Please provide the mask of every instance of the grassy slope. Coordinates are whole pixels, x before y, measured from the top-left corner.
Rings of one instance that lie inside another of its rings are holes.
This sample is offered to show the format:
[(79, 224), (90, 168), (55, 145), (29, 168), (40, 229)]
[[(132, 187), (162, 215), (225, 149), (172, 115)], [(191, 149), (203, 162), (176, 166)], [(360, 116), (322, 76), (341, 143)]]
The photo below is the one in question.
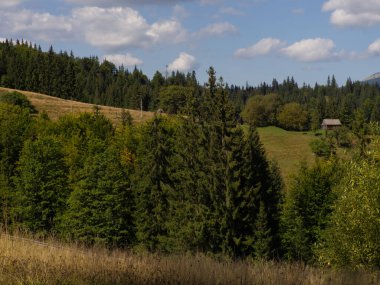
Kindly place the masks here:
[(264, 128), (258, 128), (259, 135), (269, 158), (277, 161), (279, 165), (286, 184), (288, 184), (291, 176), (297, 172), (299, 163), (303, 160), (311, 164), (315, 158), (309, 145), (310, 141), (316, 138), (312, 132), (291, 132), (275, 127), (266, 127)]
[(124, 251), (115, 251), (111, 252), (100, 248), (87, 249), (65, 245), (52, 241), (48, 243), (36, 243), (28, 239), (12, 238), (0, 232), (0, 284), (107, 284), (115, 285), (120, 284), (233, 284), (317, 284), (379, 284), (380, 278), (379, 273), (361, 272), (341, 272), (330, 269), (315, 268), (300, 264), (265, 262), (231, 261), (219, 261), (203, 255), (169, 255), (147, 254), (139, 255)]
[[(25, 95), (39, 112), (45, 111), (51, 119), (55, 120), (64, 115), (73, 113), (75, 114), (83, 112), (93, 112), (94, 105), (86, 103), (62, 99), (41, 94), (32, 92), (15, 90)], [(113, 123), (118, 124), (121, 122), (121, 116), (122, 110), (118, 108), (106, 106), (100, 106), (100, 112), (110, 119)], [(128, 110), (132, 116), (134, 121), (138, 123), (143, 122), (153, 117), (154, 113), (150, 112), (142, 112), (135, 110)], [(9, 91), (15, 91), (12, 89), (4, 88), (0, 87), (0, 92)]]

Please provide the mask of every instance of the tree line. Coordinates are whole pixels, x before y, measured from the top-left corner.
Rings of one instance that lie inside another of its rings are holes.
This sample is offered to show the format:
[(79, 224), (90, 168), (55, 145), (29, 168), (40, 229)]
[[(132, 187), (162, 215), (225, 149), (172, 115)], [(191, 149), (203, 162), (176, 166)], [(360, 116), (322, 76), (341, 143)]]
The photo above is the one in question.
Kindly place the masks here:
[[(65, 52), (55, 52), (52, 46), (47, 52), (42, 51), (41, 47), (27, 42), (7, 40), (0, 44), (0, 84), (5, 87), (38, 92), (58, 97), (96, 104), (113, 106), (132, 109), (140, 109), (154, 111), (161, 109), (170, 114), (183, 114), (189, 101), (186, 94), (193, 92), (200, 94), (205, 87), (198, 83), (195, 72), (185, 74), (178, 72), (163, 75), (158, 70), (150, 80), (142, 71), (135, 67), (131, 72), (123, 66), (118, 67), (104, 59), (101, 63), (97, 57), (89, 57), (79, 58)], [(225, 84), (225, 88), (228, 92), (228, 96), (235, 110), (244, 121), (252, 123), (256, 126), (275, 125), (290, 130), (315, 130), (320, 128), (321, 121), (325, 118), (339, 118), (344, 125), (350, 128), (358, 117), (367, 123), (371, 121), (380, 122), (380, 92), (378, 86), (366, 84), (358, 81), (354, 82), (349, 78), (343, 86), (339, 87), (333, 75), (328, 77), (325, 85), (315, 84), (314, 88), (309, 85), (298, 86), (293, 77), (287, 78), (281, 83), (275, 79), (269, 84), (265, 82), (256, 87), (247, 85), (243, 87)]]
[(378, 86), (364, 83), (358, 81), (353, 82), (349, 78), (344, 85), (339, 88), (333, 75), (332, 79), (328, 78), (326, 85), (320, 85), (316, 84), (313, 88), (306, 85), (299, 87), (292, 77), (292, 79), (287, 78), (282, 84), (278, 84), (275, 79), (271, 85), (262, 84), (262, 86), (253, 90), (254, 95), (249, 98), (243, 108), (242, 115), (245, 121), (250, 121), (259, 126), (275, 125), (290, 130), (315, 130), (320, 129), (320, 124), (324, 118), (335, 118), (340, 119), (343, 125), (351, 129), (358, 119), (366, 123), (373, 122), (380, 122), (380, 90)]

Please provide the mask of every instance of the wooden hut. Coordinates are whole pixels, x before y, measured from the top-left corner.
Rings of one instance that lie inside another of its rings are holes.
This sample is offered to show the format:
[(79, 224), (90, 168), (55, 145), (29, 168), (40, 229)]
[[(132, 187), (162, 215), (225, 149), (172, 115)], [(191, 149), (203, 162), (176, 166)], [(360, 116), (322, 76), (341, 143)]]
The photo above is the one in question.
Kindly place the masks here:
[(341, 127), (342, 125), (339, 119), (324, 119), (321, 125), (322, 129), (325, 130), (332, 130)]

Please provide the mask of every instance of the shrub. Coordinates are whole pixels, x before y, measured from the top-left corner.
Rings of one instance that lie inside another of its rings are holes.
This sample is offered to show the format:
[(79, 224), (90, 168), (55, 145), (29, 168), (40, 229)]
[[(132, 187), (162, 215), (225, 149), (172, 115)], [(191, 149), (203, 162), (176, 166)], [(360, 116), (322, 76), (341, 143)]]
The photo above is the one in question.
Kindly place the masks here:
[(321, 157), (326, 157), (330, 156), (331, 152), (331, 148), (329, 143), (326, 140), (322, 139), (315, 139), (310, 142), (310, 146), (312, 151), (316, 156)]
[(27, 98), (26, 96), (16, 91), (12, 91), (14, 92), (9, 92), (5, 93), (0, 96), (0, 102), (2, 102), (8, 104), (15, 105), (19, 106), (23, 108), (29, 109), (30, 113), (36, 113), (36, 111), (34, 107), (31, 103)]
[(301, 105), (297, 103), (289, 103), (285, 105), (284, 106), (282, 110), (279, 114), (278, 113), (277, 119), (281, 127), (282, 127), (287, 130), (294, 130), (301, 131), (307, 129), (308, 121), (309, 120), (307, 112), (303, 109)]

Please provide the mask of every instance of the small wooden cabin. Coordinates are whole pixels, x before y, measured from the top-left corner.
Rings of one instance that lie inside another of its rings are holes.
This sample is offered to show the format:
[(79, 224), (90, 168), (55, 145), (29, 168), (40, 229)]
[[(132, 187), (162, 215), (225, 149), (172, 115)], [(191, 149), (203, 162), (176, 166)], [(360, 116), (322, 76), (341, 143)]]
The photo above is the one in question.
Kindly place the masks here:
[(341, 127), (342, 125), (339, 119), (324, 119), (321, 125), (322, 129), (325, 130), (332, 130)]

